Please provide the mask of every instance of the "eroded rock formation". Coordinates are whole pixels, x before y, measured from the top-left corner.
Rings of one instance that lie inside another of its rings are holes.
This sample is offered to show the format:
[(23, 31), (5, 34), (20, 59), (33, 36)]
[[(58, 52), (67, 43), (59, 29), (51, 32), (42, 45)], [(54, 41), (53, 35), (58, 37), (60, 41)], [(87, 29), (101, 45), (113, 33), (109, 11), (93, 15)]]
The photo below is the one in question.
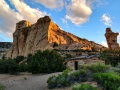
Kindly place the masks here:
[[(52, 49), (54, 48), (60, 50), (74, 50), (78, 49), (91, 50), (93, 48), (95, 48), (99, 50), (104, 47), (102, 46), (91, 41), (91, 42), (85, 39), (80, 38), (70, 33), (66, 32), (62, 30), (54, 23), (52, 21), (49, 16), (45, 16), (45, 17), (38, 19), (36, 23), (31, 25), (29, 22), (24, 20), (17, 23), (16, 25), (16, 29), (14, 33), (13, 34), (13, 44), (9, 51), (7, 52), (6, 57), (14, 58), (19, 55), (27, 56), (29, 53), (33, 54), (38, 50)], [(59, 45), (53, 48), (55, 42)]]
[(105, 35), (107, 42), (109, 50), (110, 49), (119, 49), (119, 44), (117, 42), (117, 37), (119, 34), (120, 33), (116, 33), (112, 32), (111, 28), (106, 28), (106, 32)]

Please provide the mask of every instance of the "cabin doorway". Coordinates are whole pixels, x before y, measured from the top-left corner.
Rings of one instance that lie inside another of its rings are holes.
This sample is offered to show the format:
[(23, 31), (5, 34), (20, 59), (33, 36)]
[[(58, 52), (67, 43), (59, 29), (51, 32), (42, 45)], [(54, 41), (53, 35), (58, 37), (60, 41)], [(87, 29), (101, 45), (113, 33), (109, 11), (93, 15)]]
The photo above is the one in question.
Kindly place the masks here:
[(75, 70), (78, 70), (78, 63), (79, 62), (75, 61)]

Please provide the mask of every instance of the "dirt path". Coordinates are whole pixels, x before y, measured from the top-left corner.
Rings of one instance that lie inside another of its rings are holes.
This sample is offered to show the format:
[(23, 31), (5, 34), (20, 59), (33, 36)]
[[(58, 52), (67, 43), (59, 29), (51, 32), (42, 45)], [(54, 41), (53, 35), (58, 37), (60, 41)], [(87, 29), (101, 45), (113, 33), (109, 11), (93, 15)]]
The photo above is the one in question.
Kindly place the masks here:
[[(29, 74), (16, 76), (12, 75), (4, 75), (0, 74), (0, 81), (4, 86), (5, 84), (6, 89), (5, 87), (5, 90), (47, 90), (47, 83), (46, 83), (48, 78), (53, 75), (57, 75), (60, 73), (52, 73), (54, 74), (39, 75), (33, 75)], [(25, 81), (24, 77), (27, 78)]]

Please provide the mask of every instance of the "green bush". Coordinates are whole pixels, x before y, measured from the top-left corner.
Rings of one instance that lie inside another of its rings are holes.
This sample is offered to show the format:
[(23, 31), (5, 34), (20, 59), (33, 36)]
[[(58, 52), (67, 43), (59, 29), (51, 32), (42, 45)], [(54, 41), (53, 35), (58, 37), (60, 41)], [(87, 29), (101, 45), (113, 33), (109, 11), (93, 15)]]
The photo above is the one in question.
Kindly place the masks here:
[(5, 86), (0, 83), (0, 90), (4, 90), (5, 88)]
[(30, 64), (29, 63), (29, 68), (30, 70), (29, 71), (33, 73), (31, 74), (38, 74), (40, 69), (40, 65), (38, 61), (33, 57), (32, 56), (32, 60)]
[(19, 65), (19, 71), (22, 72), (28, 71), (28, 65), (29, 64), (23, 63)]
[(24, 80), (27, 80), (27, 77), (24, 77)]
[(78, 68), (79, 70), (84, 69), (88, 69), (88, 66), (83, 65), (79, 65)]
[(5, 73), (14, 74), (18, 74), (19, 70), (19, 66), (14, 60), (10, 59), (8, 60), (1, 60), (0, 63), (0, 73)]
[(48, 78), (47, 82), (48, 84), (48, 88), (51, 89), (55, 88), (56, 87), (60, 87), (58, 88), (63, 87), (65, 87), (69, 85), (70, 85), (69, 79), (68, 79), (70, 71), (71, 71), (71, 69), (68, 69), (64, 70), (62, 74), (60, 74), (57, 76), (54, 75)]
[(28, 63), (28, 71), (34, 73), (32, 74), (39, 73), (47, 73), (60, 72), (64, 70), (65, 68), (66, 70), (66, 65), (64, 64), (64, 60), (55, 50), (49, 51), (51, 50), (46, 50), (42, 52), (43, 51), (38, 50), (40, 51), (37, 51), (34, 55), (29, 57), (29, 61), (27, 61)]
[(13, 59), (16, 63), (20, 63), (23, 59), (24, 61), (24, 56), (17, 56), (17, 57)]
[(56, 76), (54, 75), (50, 77), (49, 77), (47, 81), (48, 85), (48, 88), (51, 89), (55, 88), (57, 86), (56, 82), (57, 84), (56, 80)]
[(82, 84), (80, 85), (76, 84), (72, 86), (72, 90), (96, 90), (98, 89), (88, 84)]
[(120, 90), (120, 88), (119, 86), (117, 90)]
[(48, 87), (50, 89), (52, 89), (56, 87), (60, 88), (61, 87), (65, 87), (70, 85), (74, 83), (80, 81), (78, 80), (83, 81), (85, 81), (86, 73), (86, 71), (85, 70), (81, 70), (74, 72), (69, 72), (72, 70), (69, 69), (65, 69), (67, 70), (64, 70), (62, 74), (60, 74), (57, 76), (53, 76), (49, 77), (48, 81), (47, 79)]
[(109, 67), (103, 64), (101, 64), (97, 63), (99, 64), (94, 64), (90, 66), (88, 66), (89, 70), (93, 72), (93, 73), (100, 72), (105, 72), (108, 68)]
[(87, 71), (85, 70), (78, 70), (78, 71), (70, 73), (69, 78), (70, 76), (71, 80), (75, 82), (76, 81), (82, 82), (87, 80)]
[(101, 55), (101, 57), (105, 60), (105, 64), (108, 65), (110, 64), (111, 66), (116, 67), (120, 61), (119, 59), (120, 57), (120, 51), (110, 50), (106, 50), (108, 51), (104, 51)]
[(105, 90), (117, 90), (120, 85), (120, 76), (117, 75), (113, 73), (108, 72), (110, 73), (97, 73), (93, 74), (93, 79), (97, 81), (100, 85), (102, 85)]

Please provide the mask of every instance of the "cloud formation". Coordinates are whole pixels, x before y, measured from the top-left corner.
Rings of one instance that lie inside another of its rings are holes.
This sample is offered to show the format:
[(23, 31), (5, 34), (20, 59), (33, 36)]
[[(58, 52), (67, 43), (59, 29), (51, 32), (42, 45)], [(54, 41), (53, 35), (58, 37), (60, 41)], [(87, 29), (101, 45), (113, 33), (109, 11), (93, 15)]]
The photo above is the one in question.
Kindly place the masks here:
[(61, 19), (63, 23), (67, 23), (67, 22), (66, 18), (61, 18)]
[(106, 47), (108, 47), (108, 46), (106, 41), (102, 41), (101, 44)]
[(53, 9), (61, 9), (64, 5), (64, 4), (63, 0), (36, 0), (34, 1), (43, 5), (48, 8)]
[(104, 15), (103, 13), (101, 20), (99, 21), (102, 21), (105, 25), (110, 26), (112, 25), (112, 21), (110, 17), (110, 16), (105, 13)]
[(16, 9), (23, 17), (25, 19), (31, 22), (31, 23), (35, 23), (37, 19), (47, 14), (45, 13), (47, 12), (42, 12), (37, 8), (38, 9), (32, 8), (22, 1), (18, 0), (10, 0), (11, 4), (13, 4)]
[(88, 22), (89, 17), (92, 13), (92, 11), (90, 7), (89, 5), (88, 7), (86, 0), (71, 0), (71, 3), (66, 6), (67, 13), (65, 17), (65, 18), (69, 20), (76, 25), (79, 25), (85, 23), (87, 20)]
[(15, 28), (15, 24), (19, 21), (24, 19), (30, 21), (32, 23), (36, 22), (37, 19), (45, 15), (47, 13), (45, 12), (41, 12), (40, 10), (32, 8), (25, 3), (21, 0), (22, 1), (18, 0), (10, 0), (11, 4), (14, 5), (14, 6), (17, 11), (14, 10), (9, 7), (9, 5), (4, 1), (6, 0), (1, 0), (0, 5), (0, 33), (2, 33), (6, 35), (8, 37), (12, 38), (12, 33), (14, 32)]

